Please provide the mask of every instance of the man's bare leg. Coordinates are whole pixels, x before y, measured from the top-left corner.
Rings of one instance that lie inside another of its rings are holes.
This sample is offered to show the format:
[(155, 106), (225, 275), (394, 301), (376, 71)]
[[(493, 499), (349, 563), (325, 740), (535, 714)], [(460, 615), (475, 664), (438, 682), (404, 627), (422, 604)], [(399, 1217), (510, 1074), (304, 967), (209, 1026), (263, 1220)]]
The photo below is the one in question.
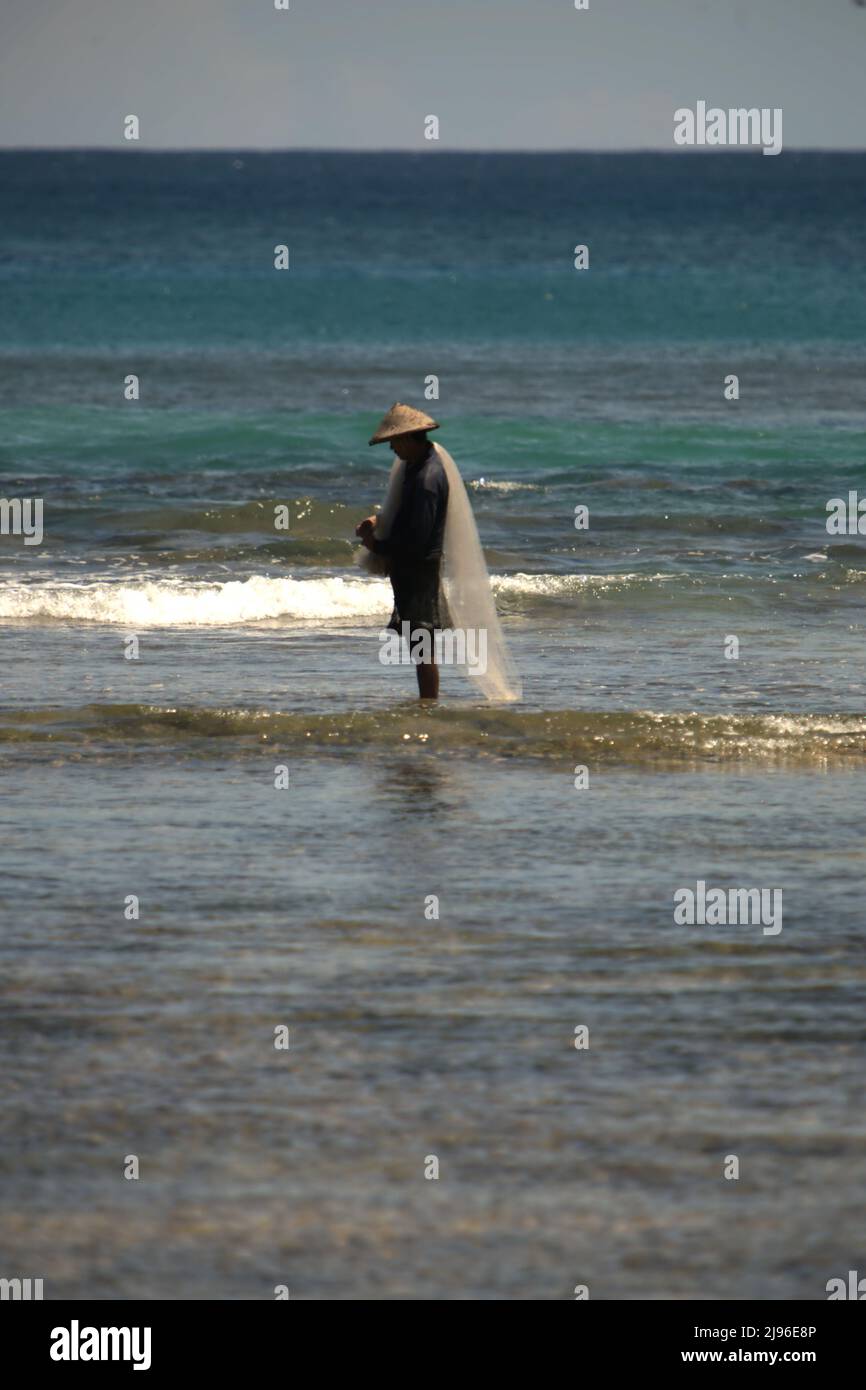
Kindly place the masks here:
[(420, 699), (438, 699), (439, 691), (439, 671), (435, 663), (425, 664), (419, 663), (416, 668)]

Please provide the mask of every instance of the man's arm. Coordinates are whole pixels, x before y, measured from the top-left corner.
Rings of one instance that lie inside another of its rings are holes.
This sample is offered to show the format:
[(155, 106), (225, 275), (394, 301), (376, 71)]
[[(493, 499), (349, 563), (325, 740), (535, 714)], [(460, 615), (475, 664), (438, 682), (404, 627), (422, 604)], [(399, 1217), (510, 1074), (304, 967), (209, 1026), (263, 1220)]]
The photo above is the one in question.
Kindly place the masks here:
[(399, 528), (395, 528), (391, 536), (382, 540), (373, 537), (370, 548), (377, 554), (389, 555), (409, 563), (420, 561), (428, 550), (439, 514), (440, 501), (444, 490), (439, 482), (416, 485), (408, 508), (401, 514)]

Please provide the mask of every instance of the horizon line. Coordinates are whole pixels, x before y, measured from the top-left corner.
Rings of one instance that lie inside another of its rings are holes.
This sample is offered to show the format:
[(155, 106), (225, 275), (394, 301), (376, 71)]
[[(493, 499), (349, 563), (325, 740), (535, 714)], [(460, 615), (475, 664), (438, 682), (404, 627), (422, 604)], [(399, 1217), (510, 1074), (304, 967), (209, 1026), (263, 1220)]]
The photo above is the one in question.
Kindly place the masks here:
[[(134, 148), (138, 154), (260, 154), (420, 155), (438, 157), (450, 155), (542, 155), (589, 154), (603, 156), (655, 154), (680, 157), (692, 154), (737, 154), (760, 153), (764, 147), (760, 144), (674, 147), (658, 146), (632, 146), (619, 148), (563, 147), (556, 148), (526, 147), (483, 148), (470, 146), (440, 149), (404, 147), (276, 146), (140, 146), (139, 142), (130, 141), (103, 145), (0, 145), (0, 154), (50, 153), (55, 154), (130, 153)], [(804, 154), (866, 154), (866, 147), (810, 146), (783, 146), (781, 153)]]

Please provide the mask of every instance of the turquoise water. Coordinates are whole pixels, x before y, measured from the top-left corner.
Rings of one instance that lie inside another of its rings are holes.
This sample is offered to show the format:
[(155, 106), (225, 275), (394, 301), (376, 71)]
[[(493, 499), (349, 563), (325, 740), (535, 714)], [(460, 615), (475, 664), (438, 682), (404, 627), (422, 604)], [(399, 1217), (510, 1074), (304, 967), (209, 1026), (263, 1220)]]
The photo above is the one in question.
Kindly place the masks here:
[[(862, 1257), (862, 891), (864, 537), (827, 534), (827, 501), (862, 485), (866, 156), (322, 156), (0, 154), (0, 495), (44, 499), (42, 544), (0, 536), (0, 869), (4, 877), (0, 1057), (10, 1094), (2, 1113), (0, 1239), (9, 1267), (45, 1279), (46, 1296), (270, 1298), (277, 1282), (306, 1298), (568, 1298), (577, 1282), (604, 1298), (817, 1298)], [(446, 669), (438, 710), (412, 704), (413, 672), (377, 661), (390, 591), (357, 567), (353, 526), (382, 495), (389, 458), (365, 441), (392, 400), (423, 401), (427, 376), (438, 376), (441, 435), (466, 479), (526, 697), (517, 709), (479, 707), (471, 688)], [(675, 926), (673, 893), (698, 882), (783, 889), (785, 925)], [(122, 1180), (125, 1154), (140, 1155), (141, 1183)], [(272, 270), (273, 245), (290, 245), (291, 271)], [(575, 244), (590, 245), (590, 272), (573, 270)], [(126, 374), (140, 377), (141, 400), (123, 401)], [(423, 1180), (426, 1155), (441, 1158), (440, 1182)], [(290, 1051), (273, 1051), (276, 1025), (291, 1028)], [(739, 1182), (721, 1177), (728, 1153), (741, 1158)], [(290, 530), (274, 530), (274, 506), (289, 506)], [(740, 376), (740, 400), (723, 399), (727, 374)], [(591, 1028), (588, 1052), (572, 1047), (577, 1024)], [(575, 506), (589, 507), (589, 529), (574, 530)], [(128, 894), (140, 897), (140, 919), (123, 917)]]

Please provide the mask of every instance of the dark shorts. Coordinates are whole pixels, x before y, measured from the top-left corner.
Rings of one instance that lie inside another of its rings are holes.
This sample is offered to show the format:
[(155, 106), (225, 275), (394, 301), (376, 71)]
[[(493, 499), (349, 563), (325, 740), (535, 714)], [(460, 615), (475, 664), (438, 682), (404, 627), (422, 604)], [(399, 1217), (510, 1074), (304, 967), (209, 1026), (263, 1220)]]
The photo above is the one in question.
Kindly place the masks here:
[(439, 558), (411, 566), (392, 565), (389, 575), (394, 595), (394, 606), (388, 628), (400, 633), (402, 622), (408, 622), (411, 629), (437, 630), (448, 626), (447, 609), (441, 589), (440, 575), (441, 563)]

